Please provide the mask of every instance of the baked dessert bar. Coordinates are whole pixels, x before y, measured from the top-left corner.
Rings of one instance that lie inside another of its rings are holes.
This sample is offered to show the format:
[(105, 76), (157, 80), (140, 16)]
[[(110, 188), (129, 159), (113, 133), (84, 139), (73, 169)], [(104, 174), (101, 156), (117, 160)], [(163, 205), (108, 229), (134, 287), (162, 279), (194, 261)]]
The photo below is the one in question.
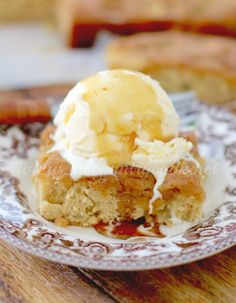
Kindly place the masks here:
[(233, 0), (191, 0), (187, 1), (183, 0), (115, 0), (60, 0), (58, 8), (58, 17), (60, 28), (65, 34), (68, 44), (73, 47), (84, 47), (91, 46), (93, 43), (98, 31), (103, 30), (107, 30), (118, 34), (129, 35), (139, 32), (158, 31), (167, 30), (173, 28), (181, 30), (194, 31), (213, 34), (235, 36), (236, 34), (236, 22), (235, 18), (236, 12), (236, 2)]
[[(191, 161), (183, 160), (169, 168), (166, 179), (159, 189), (162, 194), (162, 199), (159, 199), (153, 203), (153, 212), (155, 216), (149, 214), (149, 202), (153, 194), (153, 188), (155, 184), (155, 178), (150, 172), (136, 167), (118, 167), (115, 171), (115, 176), (109, 176), (85, 177), (77, 181), (73, 181), (70, 175), (70, 164), (62, 158), (58, 152), (48, 153), (54, 144), (51, 136), (55, 130), (55, 126), (49, 125), (43, 132), (41, 138), (39, 161), (39, 165), (34, 176), (34, 183), (40, 203), (39, 207), (40, 213), (45, 219), (62, 224), (89, 226), (101, 223), (110, 223), (117, 219), (121, 221), (126, 220), (131, 221), (145, 216), (146, 220), (152, 222), (170, 224), (171, 217), (173, 213), (180, 219), (188, 221), (193, 221), (201, 215), (201, 209), (205, 196), (202, 181), (203, 177), (202, 170), (197, 167), (195, 163)], [(190, 133), (186, 133), (181, 135), (193, 143), (192, 153), (194, 158), (201, 162), (202, 160), (199, 155), (197, 145), (197, 140), (194, 134)]]
[(190, 90), (195, 90), (200, 99), (212, 103), (222, 103), (236, 99), (236, 42), (233, 38), (221, 37), (188, 33), (175, 32), (169, 31), (170, 32), (152, 33), (144, 33), (138, 34), (128, 37), (122, 37), (112, 42), (107, 49), (107, 64), (110, 69), (125, 68), (133, 70), (137, 70), (150, 75), (153, 78), (158, 80), (163, 87), (169, 92), (176, 92)]
[(95, 226), (100, 232), (104, 229), (123, 223), (130, 224), (137, 220), (146, 226), (154, 227), (155, 233), (159, 224), (171, 225), (175, 219), (192, 222), (200, 218), (205, 195), (203, 184), (203, 162), (198, 152), (196, 137), (192, 133), (178, 134), (179, 124), (179, 118), (169, 98), (156, 81), (143, 74), (126, 70), (102, 71), (101, 72), (78, 83), (69, 93), (61, 105), (52, 125), (47, 126), (42, 133), (38, 163), (33, 179), (39, 202), (39, 212), (46, 219), (63, 225)]

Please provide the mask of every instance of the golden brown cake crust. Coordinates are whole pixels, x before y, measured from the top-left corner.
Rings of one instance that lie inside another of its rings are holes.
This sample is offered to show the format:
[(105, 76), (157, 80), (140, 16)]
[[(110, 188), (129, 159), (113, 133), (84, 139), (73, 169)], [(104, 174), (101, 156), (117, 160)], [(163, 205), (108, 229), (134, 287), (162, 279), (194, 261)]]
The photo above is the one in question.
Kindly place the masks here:
[(231, 38), (197, 34), (174, 32), (147, 33), (138, 34), (128, 37), (123, 37), (111, 42), (107, 49), (107, 63), (110, 68), (118, 68), (136, 70), (143, 72), (158, 80), (167, 91), (174, 92), (186, 90), (195, 90), (201, 100), (218, 103), (234, 100), (236, 97), (236, 43), (235, 39)]
[(107, 53), (107, 57), (108, 63), (111, 68), (125, 68), (135, 70), (148, 70), (157, 66), (163, 67), (167, 66), (180, 66), (190, 68), (201, 71), (209, 71), (222, 74), (226, 77), (231, 78), (236, 82), (236, 43), (235, 39), (230, 38), (178, 32), (170, 31), (169, 32), (151, 33), (144, 33), (138, 34), (128, 37), (122, 37), (114, 41), (108, 46)]
[[(42, 132), (39, 160), (39, 165), (34, 176), (34, 182), (40, 203), (40, 212), (43, 217), (49, 220), (60, 222), (60, 218), (66, 219), (69, 224), (76, 224), (85, 226), (89, 226), (103, 222), (110, 222), (116, 219), (125, 220), (137, 219), (143, 216), (149, 217), (149, 202), (153, 195), (153, 188), (155, 184), (155, 178), (149, 171), (135, 167), (120, 167), (114, 170), (114, 175), (109, 176), (87, 177), (83, 177), (76, 181), (72, 180), (70, 176), (70, 164), (61, 157), (58, 152), (47, 153), (53, 143), (51, 136), (56, 128), (50, 125)], [(201, 173), (197, 168), (193, 162), (183, 160), (169, 169), (166, 179), (162, 185), (160, 191), (164, 199), (166, 204), (170, 203), (178, 197), (183, 197), (192, 199), (191, 208), (193, 203), (195, 208), (195, 217), (199, 216), (202, 203), (204, 199), (204, 190), (201, 183)], [(200, 160), (196, 145), (196, 139), (194, 135), (185, 134), (194, 143), (193, 155)], [(154, 202), (154, 209), (163, 209), (163, 202), (158, 201)], [(165, 211), (164, 215), (168, 218), (169, 214)]]
[(9, 0), (5, 1), (0, 1), (0, 22), (13, 22), (44, 20), (49, 20), (53, 19), (54, 15), (53, 14), (57, 0)]

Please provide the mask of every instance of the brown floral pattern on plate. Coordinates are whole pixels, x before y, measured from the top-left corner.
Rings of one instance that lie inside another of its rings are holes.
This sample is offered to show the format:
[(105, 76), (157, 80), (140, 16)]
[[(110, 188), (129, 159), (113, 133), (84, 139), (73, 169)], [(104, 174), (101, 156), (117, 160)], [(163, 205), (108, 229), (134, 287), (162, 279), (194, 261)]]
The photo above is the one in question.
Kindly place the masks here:
[[(29, 149), (38, 147), (38, 136), (42, 128), (40, 124), (32, 124), (20, 129), (16, 126), (13, 126), (24, 134), (12, 139), (13, 144), (4, 149), (0, 143), (0, 190), (0, 237), (22, 249), (38, 256), (57, 262), (83, 267), (107, 270), (133, 270), (161, 268), (177, 265), (204, 258), (230, 247), (236, 243), (236, 190), (235, 186), (236, 170), (236, 121), (235, 116), (221, 109), (203, 106), (203, 113), (198, 128), (198, 132), (202, 143), (209, 144), (216, 141), (220, 141), (223, 147), (223, 153), (230, 171), (231, 177), (225, 189), (224, 201), (211, 217), (183, 233), (174, 236), (159, 239), (138, 237), (128, 241), (113, 242), (97, 241), (84, 241), (77, 236), (58, 231), (56, 227), (47, 225), (30, 207), (25, 193), (20, 190), (19, 180), (14, 174), (9, 172), (8, 164), (12, 157), (27, 159)], [(0, 135), (8, 137), (12, 130), (5, 126), (0, 126)]]

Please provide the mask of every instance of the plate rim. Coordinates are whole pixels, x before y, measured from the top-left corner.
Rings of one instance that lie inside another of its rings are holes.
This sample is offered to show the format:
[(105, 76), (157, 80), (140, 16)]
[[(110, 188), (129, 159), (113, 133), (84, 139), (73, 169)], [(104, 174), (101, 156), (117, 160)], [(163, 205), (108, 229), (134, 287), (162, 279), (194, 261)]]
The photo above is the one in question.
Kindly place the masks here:
[[(15, 236), (5, 230), (0, 227), (0, 238), (5, 241), (13, 247), (37, 257), (56, 263), (64, 264), (64, 265), (90, 269), (94, 270), (113, 271), (134, 271), (151, 270), (169, 268), (184, 265), (211, 257), (224, 251), (235, 246), (236, 244), (236, 231), (232, 238), (232, 244), (231, 241), (226, 241), (230, 243), (228, 243), (222, 247), (221, 247), (206, 254), (205, 253), (201, 254), (197, 257), (192, 258), (188, 257), (181, 261), (167, 263), (163, 264), (149, 265), (143, 265), (139, 267), (137, 266), (137, 262), (133, 263), (134, 267), (124, 265), (124, 269), (119, 263), (119, 268), (116, 264), (114, 267), (109, 264), (109, 268), (105, 267), (100, 263), (98, 261), (97, 265), (85, 264), (80, 263), (77, 261), (67, 261), (63, 259), (59, 261), (54, 259), (58, 254), (49, 250), (46, 248), (42, 248)], [(70, 256), (68, 257), (74, 259), (78, 260), (78, 256), (74, 257)], [(64, 258), (69, 256), (62, 254), (60, 256)], [(44, 256), (45, 250), (47, 250), (47, 254), (48, 255)], [(22, 246), (19, 244), (23, 244)]]

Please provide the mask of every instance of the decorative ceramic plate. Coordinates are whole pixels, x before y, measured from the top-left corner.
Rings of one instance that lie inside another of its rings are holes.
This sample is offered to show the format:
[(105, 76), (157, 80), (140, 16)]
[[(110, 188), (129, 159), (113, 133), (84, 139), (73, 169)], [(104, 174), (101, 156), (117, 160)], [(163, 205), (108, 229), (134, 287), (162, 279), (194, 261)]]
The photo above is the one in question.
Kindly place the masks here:
[(112, 239), (101, 235), (91, 228), (69, 227), (63, 228), (46, 221), (37, 214), (37, 204), (31, 181), (31, 177), (37, 155), (38, 139), (40, 132), (44, 126), (36, 123), (23, 126), (24, 127), (0, 125), (0, 237), (12, 244), (32, 254), (57, 262), (77, 266), (105, 270), (139, 270), (160, 268), (178, 265), (205, 258), (232, 246), (236, 243), (236, 119), (234, 115), (220, 109), (203, 106), (203, 110), (197, 128), (200, 140), (200, 151), (206, 158), (207, 179), (206, 186), (207, 199), (204, 212), (205, 216), (200, 223), (186, 230), (173, 229), (169, 236), (162, 238), (131, 238), (127, 240)]

